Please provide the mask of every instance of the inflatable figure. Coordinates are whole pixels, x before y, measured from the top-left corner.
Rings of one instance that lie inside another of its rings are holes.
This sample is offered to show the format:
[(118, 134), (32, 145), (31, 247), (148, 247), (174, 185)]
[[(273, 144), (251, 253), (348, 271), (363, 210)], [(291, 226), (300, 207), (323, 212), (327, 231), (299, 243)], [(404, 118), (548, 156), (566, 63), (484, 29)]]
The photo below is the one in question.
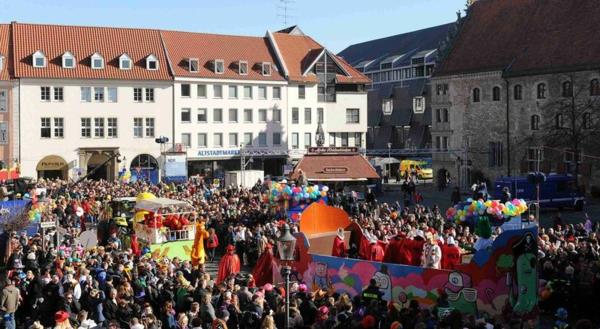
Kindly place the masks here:
[(513, 311), (518, 314), (526, 314), (531, 312), (537, 304), (537, 273), (536, 269), (537, 261), (537, 244), (535, 239), (531, 233), (527, 233), (522, 239), (513, 246), (513, 252), (514, 266), (512, 276), (509, 276), (510, 302), (513, 307)]

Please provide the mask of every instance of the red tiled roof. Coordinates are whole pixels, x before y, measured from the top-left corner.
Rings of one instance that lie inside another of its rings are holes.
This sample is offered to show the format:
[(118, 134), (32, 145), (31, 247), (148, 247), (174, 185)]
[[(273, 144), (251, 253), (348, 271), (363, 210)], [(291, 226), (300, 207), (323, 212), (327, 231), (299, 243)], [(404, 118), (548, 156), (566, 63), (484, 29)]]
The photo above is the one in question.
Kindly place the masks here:
[[(14, 47), (15, 78), (63, 78), (86, 79), (116, 79), (139, 80), (170, 80), (166, 56), (161, 43), (159, 30), (143, 29), (99, 27), (48, 25), (13, 23), (12, 28)], [(39, 50), (47, 56), (47, 68), (37, 68), (32, 66), (32, 54)], [(67, 50), (75, 56), (77, 64), (74, 69), (62, 68), (62, 56)], [(105, 69), (92, 69), (90, 63), (90, 56), (97, 52), (105, 58)], [(133, 61), (133, 68), (129, 70), (119, 70), (118, 58), (126, 52)], [(159, 70), (146, 70), (146, 57), (152, 54), (156, 55), (159, 62)]]
[(501, 70), (510, 66), (508, 74), (521, 74), (596, 68), (600, 67), (600, 39), (593, 37), (598, 30), (598, 17), (600, 17), (600, 6), (597, 0), (573, 0), (569, 1), (559, 0), (481, 0), (474, 3), (448, 57), (437, 67), (435, 76), (497, 70)]
[(322, 155), (313, 155), (309, 154), (304, 156), (296, 166), (292, 174), (292, 178), (297, 179), (301, 169), (309, 180), (314, 181), (347, 181), (356, 180), (375, 179), (379, 178), (378, 174), (369, 162), (362, 156), (358, 154), (344, 155)]
[(9, 41), (10, 25), (6, 24), (0, 24), (0, 56), (4, 56), (4, 62), (1, 70), (0, 71), (0, 80), (10, 80), (9, 67), (10, 63), (9, 50)]
[[(288, 76), (289, 80), (297, 82), (310, 82), (314, 83), (318, 82), (317, 77), (313, 74), (302, 75), (304, 72), (322, 51), (325, 48), (309, 36), (301, 35), (291, 35), (286, 33), (276, 32), (272, 34), (288, 71)], [(365, 76), (356, 70), (342, 59), (334, 55), (341, 65), (351, 76), (337, 75), (337, 81), (340, 83), (368, 83), (371, 81)]]
[[(224, 35), (170, 31), (161, 31), (162, 36), (172, 67), (175, 76), (213, 78), (222, 78), (254, 80), (285, 80), (277, 68), (277, 60), (271, 52), (267, 38), (259, 37)], [(225, 70), (223, 74), (215, 74), (211, 63), (216, 59), (223, 59), (225, 64)], [(187, 58), (199, 58), (199, 72), (189, 72)], [(262, 76), (261, 62), (272, 62), (272, 71), (270, 76)], [(238, 69), (238, 61), (248, 61), (248, 75), (240, 75)]]

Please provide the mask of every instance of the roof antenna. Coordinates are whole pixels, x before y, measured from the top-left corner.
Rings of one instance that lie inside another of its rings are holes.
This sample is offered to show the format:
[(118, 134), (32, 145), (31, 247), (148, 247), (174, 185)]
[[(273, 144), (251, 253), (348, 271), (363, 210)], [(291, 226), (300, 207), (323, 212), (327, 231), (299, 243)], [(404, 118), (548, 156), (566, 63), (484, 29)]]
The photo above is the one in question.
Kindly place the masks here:
[(294, 17), (295, 16), (289, 15), (292, 10), (292, 4), (296, 2), (293, 0), (277, 0), (279, 1), (279, 5), (277, 7), (278, 12), (277, 16), (281, 18), (285, 27), (288, 23), (290, 19)]

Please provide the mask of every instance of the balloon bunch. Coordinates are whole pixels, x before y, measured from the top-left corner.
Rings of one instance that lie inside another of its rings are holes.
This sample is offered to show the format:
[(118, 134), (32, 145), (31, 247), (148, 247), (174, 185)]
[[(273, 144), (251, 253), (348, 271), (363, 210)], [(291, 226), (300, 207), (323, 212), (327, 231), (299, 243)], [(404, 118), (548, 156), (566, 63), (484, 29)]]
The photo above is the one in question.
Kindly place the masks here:
[(40, 222), (40, 221), (42, 217), (42, 210), (39, 204), (34, 204), (28, 212), (28, 217), (30, 221), (35, 222)]
[(486, 200), (488, 201), (479, 200), (475, 201), (469, 198), (466, 204), (459, 204), (446, 210), (446, 218), (457, 222), (463, 222), (471, 218), (486, 215), (495, 218), (499, 220), (519, 216), (525, 212), (528, 208), (526, 202), (522, 199), (514, 199), (505, 203), (504, 204), (497, 200)]
[(128, 170), (126, 170), (122, 172), (119, 178), (121, 182), (121, 183), (126, 184), (130, 182), (131, 176), (132, 176), (130, 171)]
[(280, 183), (275, 182), (271, 186), (268, 196), (268, 201), (272, 203), (287, 200), (295, 202), (310, 202), (326, 196), (329, 189), (328, 186), (322, 185), (302, 186), (302, 187), (291, 185), (291, 186), (284, 182)]

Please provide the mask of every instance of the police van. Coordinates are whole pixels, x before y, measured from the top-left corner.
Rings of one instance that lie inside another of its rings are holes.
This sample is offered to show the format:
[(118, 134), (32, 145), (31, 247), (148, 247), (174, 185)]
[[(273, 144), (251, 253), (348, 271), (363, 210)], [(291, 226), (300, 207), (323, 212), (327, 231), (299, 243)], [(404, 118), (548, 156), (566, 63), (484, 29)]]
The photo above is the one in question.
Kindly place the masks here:
[(568, 175), (551, 174), (547, 175), (539, 174), (532, 174), (522, 177), (502, 177), (497, 180), (494, 185), (494, 196), (497, 200), (502, 198), (504, 187), (508, 187), (512, 198), (524, 199), (528, 203), (535, 203), (537, 200), (537, 183), (539, 180), (540, 188), (539, 194), (540, 204), (540, 208), (573, 208), (577, 210), (582, 210), (585, 204), (585, 199), (583, 194), (577, 187), (575, 177)]

